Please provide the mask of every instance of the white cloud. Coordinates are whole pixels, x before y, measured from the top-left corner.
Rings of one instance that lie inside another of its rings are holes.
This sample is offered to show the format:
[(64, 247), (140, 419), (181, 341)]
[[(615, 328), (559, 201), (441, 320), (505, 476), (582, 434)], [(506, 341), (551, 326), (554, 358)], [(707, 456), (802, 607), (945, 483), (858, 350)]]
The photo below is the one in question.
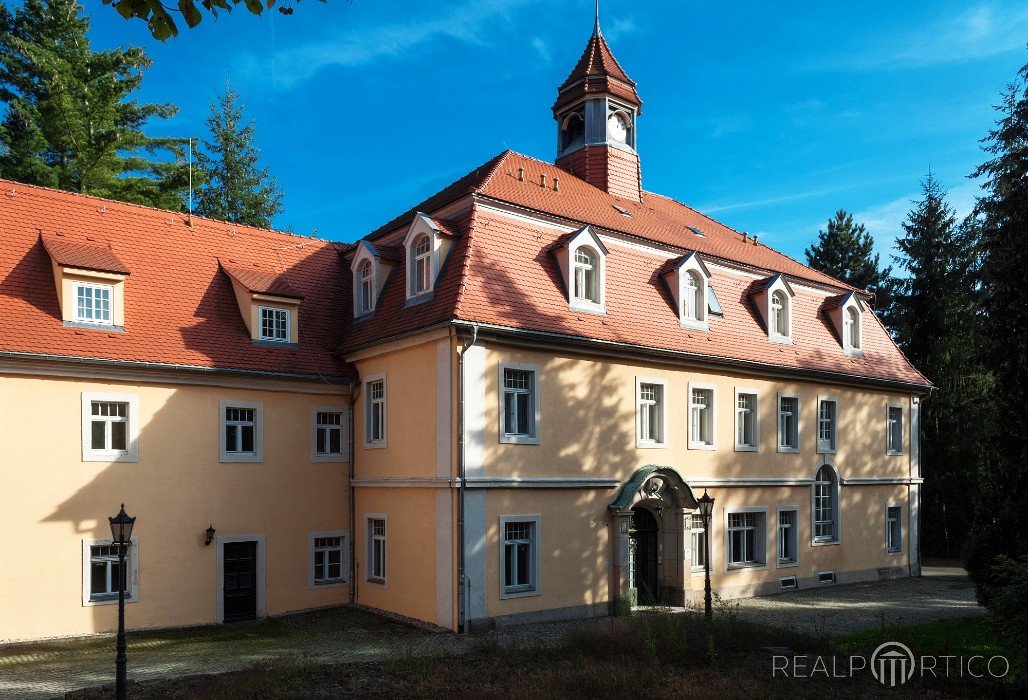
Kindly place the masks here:
[(615, 42), (622, 38), (636, 33), (639, 29), (634, 17), (624, 17), (620, 18), (616, 18), (608, 24), (603, 24), (602, 29), (603, 34), (608, 42)]
[(534, 36), (531, 41), (531, 45), (542, 62), (548, 65), (551, 61), (551, 52), (546, 41), (538, 36)]

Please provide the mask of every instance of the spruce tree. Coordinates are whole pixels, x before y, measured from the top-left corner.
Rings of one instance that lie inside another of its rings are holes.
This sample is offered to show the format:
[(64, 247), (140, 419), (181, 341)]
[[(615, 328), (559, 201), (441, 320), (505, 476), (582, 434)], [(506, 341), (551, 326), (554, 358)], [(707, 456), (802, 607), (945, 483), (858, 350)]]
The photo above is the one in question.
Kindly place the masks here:
[(938, 182), (930, 173), (922, 185), (922, 198), (916, 202), (902, 225), (905, 233), (896, 243), (901, 254), (893, 259), (908, 276), (897, 280), (892, 319), (897, 340), (911, 362), (935, 384), (934, 392), (922, 403), (920, 415), (922, 473), (924, 477), (922, 524), (922, 549), (928, 555), (950, 557), (959, 556), (971, 524), (971, 513), (966, 504), (977, 495), (976, 466), (984, 438), (980, 428), (987, 416), (988, 373), (977, 360), (975, 349), (978, 301), (974, 279), (975, 263), (971, 222), (961, 227)]
[(87, 37), (89, 22), (74, 0), (27, 0), (13, 12), (5, 5), (0, 5), (0, 102), (7, 108), (0, 129), (0, 176), (25, 182), (168, 208), (179, 208), (186, 175), (181, 140), (148, 137), (143, 128), (150, 118), (169, 118), (178, 110), (169, 104), (141, 104), (133, 98), (151, 61), (139, 47), (94, 52)]
[(855, 223), (852, 215), (841, 208), (827, 224), (826, 230), (818, 231), (818, 240), (804, 251), (809, 266), (852, 286), (875, 294), (875, 312), (887, 327), (891, 327), (891, 309), (893, 293), (891, 267), (879, 269), (879, 255), (873, 252), (874, 241), (862, 223)]
[[(975, 527), (964, 559), (977, 587), (979, 600), (988, 605), (1012, 583), (996, 566), (1003, 556), (1028, 562), (1028, 410), (1028, 303), (1025, 296), (1028, 265), (1028, 65), (1023, 66), (1004, 94), (998, 121), (982, 144), (991, 157), (972, 174), (984, 180), (985, 195), (979, 199), (975, 211), (980, 234), (982, 304), (984, 312), (980, 351), (994, 375), (994, 387), (990, 397), (995, 416), (986, 457), (988, 461), (978, 474), (982, 493), (977, 505)], [(1021, 580), (1022, 612), (1028, 607), (1028, 581)], [(1019, 646), (1028, 659), (1028, 640), (1023, 630)]]
[(253, 122), (244, 123), (244, 109), (236, 92), (226, 85), (225, 93), (216, 96), (205, 123), (210, 131), (210, 139), (204, 139), (197, 154), (200, 178), (203, 183), (197, 193), (197, 214), (242, 224), (266, 228), (271, 226), (271, 219), (282, 210), (282, 194), (268, 167), (259, 165), (259, 150), (255, 143), (255, 130)]

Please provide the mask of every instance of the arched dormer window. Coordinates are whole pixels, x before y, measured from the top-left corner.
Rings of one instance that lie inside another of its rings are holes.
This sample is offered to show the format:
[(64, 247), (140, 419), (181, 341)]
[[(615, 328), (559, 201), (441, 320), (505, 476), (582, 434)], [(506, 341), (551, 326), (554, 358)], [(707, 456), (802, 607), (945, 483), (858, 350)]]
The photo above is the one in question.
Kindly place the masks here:
[(770, 331), (773, 335), (787, 337), (790, 335), (789, 328), (788, 305), (785, 293), (781, 291), (775, 291), (771, 296)]
[(598, 289), (599, 265), (599, 257), (596, 251), (588, 246), (580, 246), (575, 251), (572, 281), (572, 302), (586, 302), (594, 304), (600, 304)]
[(858, 350), (861, 348), (860, 327), (860, 315), (858, 309), (851, 307), (846, 310), (844, 318), (844, 339), (848, 350)]
[(683, 279), (683, 291), (682, 314), (683, 321), (702, 322), (705, 318), (703, 287), (705, 283), (696, 271), (687, 271)]
[(412, 285), (411, 296), (425, 293), (431, 291), (432, 279), (431, 240), (427, 234), (423, 234), (416, 241), (412, 251), (412, 266), (413, 272), (411, 277)]
[(813, 539), (815, 544), (822, 543), (831, 543), (839, 541), (839, 487), (838, 478), (834, 469), (828, 464), (823, 464), (818, 469), (815, 475), (812, 496)]
[(825, 312), (832, 324), (845, 354), (856, 357), (863, 357), (862, 342), (862, 321), (864, 308), (863, 303), (852, 290), (845, 294), (827, 298), (823, 305)]
[(660, 270), (676, 306), (676, 312), (683, 328), (705, 331), (709, 330), (708, 315), (713, 310), (710, 305), (713, 298), (712, 288), (710, 284), (710, 272), (701, 257), (695, 251), (669, 261)]
[(373, 265), (371, 260), (364, 260), (359, 269), (359, 288), (358, 313), (367, 313), (373, 310), (374, 306), (374, 272)]

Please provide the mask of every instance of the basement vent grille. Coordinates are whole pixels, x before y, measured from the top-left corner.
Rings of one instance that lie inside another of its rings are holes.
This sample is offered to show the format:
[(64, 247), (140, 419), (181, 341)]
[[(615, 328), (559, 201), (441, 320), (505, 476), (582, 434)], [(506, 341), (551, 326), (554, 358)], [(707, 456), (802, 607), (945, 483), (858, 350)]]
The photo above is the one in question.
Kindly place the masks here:
[(779, 579), (781, 589), (793, 589), (798, 588), (798, 580), (796, 576), (787, 576)]
[(818, 571), (818, 579), (820, 584), (827, 584), (836, 583), (836, 573), (833, 571)]

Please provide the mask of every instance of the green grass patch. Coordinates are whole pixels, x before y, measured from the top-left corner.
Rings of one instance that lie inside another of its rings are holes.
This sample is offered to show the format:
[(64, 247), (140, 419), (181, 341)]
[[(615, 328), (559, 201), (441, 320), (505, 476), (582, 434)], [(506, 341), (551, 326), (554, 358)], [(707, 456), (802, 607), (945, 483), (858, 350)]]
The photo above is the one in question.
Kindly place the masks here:
[(909, 647), (915, 654), (940, 656), (945, 655), (967, 656), (978, 655), (1005, 655), (1010, 658), (1009, 652), (1005, 649), (992, 627), (987, 614), (947, 619), (925, 624), (896, 626), (873, 629), (832, 637), (829, 642), (838, 653), (849, 654), (870, 653), (880, 644), (890, 641), (898, 641)]

